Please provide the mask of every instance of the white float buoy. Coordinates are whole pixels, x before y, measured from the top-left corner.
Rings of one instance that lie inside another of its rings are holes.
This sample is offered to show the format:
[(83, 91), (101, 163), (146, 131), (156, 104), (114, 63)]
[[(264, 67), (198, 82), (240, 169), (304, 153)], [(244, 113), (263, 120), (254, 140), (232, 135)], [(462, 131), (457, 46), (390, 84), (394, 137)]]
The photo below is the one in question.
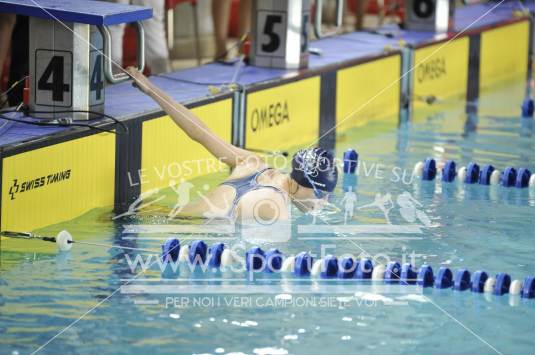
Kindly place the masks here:
[(293, 256), (289, 256), (284, 259), (284, 260), (281, 267), (281, 272), (290, 273), (294, 271), (295, 263), (295, 257)]
[(500, 177), (501, 173), (499, 170), (495, 169), (492, 173), (490, 179), (490, 184), (493, 185), (498, 185), (500, 181)]
[(189, 245), (185, 245), (181, 247), (179, 251), (179, 262), (188, 262), (189, 260)]
[(423, 173), (424, 166), (424, 162), (420, 161), (415, 164), (413, 171), (413, 176), (417, 177), (421, 177)]
[(68, 231), (64, 230), (60, 232), (59, 232), (57, 236), (56, 237), (56, 243), (60, 251), (69, 251), (72, 247), (72, 243), (71, 243), (73, 239), (71, 234)]
[(384, 279), (384, 275), (386, 270), (385, 265), (380, 264), (375, 266), (372, 272), (372, 280), (382, 280)]
[(533, 173), (530, 178), (529, 181), (529, 187), (534, 188), (535, 188), (535, 173)]
[(231, 250), (227, 249), (225, 249), (222, 251), (221, 258), (221, 266), (225, 267), (228, 266), (232, 265), (234, 262), (235, 261), (233, 256)]
[(522, 287), (522, 282), (519, 280), (513, 280), (510, 285), (509, 292), (512, 295), (517, 295), (521, 293)]
[(311, 269), (310, 273), (312, 277), (317, 277), (320, 275), (323, 263), (323, 259), (320, 259), (315, 261)]
[(493, 293), (496, 283), (496, 279), (492, 277), (490, 277), (485, 281), (484, 288), (484, 293)]
[(458, 180), (459, 182), (464, 183), (464, 182), (466, 175), (466, 167), (462, 166), (464, 167), (459, 168), (458, 173), (457, 171)]

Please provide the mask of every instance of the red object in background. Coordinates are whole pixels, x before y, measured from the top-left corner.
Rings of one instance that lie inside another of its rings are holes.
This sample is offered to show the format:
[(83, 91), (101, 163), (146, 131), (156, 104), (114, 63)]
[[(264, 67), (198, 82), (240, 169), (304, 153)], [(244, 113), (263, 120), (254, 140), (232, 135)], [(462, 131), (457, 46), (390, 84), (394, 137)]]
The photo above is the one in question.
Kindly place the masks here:
[(249, 39), (248, 39), (244, 41), (242, 45), (242, 49), (241, 51), (245, 57), (245, 58), (249, 58), (251, 43)]
[[(399, 0), (384, 0), (385, 12), (385, 16), (397, 16), (403, 19), (404, 17), (404, 8), (403, 1)], [(370, 0), (367, 7), (366, 12), (368, 14), (379, 14), (379, 8), (377, 0)], [(356, 13), (357, 6), (357, 2), (362, 0), (347, 0), (347, 4), (349, 9), (352, 13)]]
[(178, 5), (181, 3), (186, 2), (190, 3), (190, 4), (194, 5), (198, 4), (196, 0), (165, 0), (165, 10), (173, 9)]
[(25, 106), (28, 106), (29, 104), (30, 99), (29, 82), (29, 78), (27, 77), (24, 82), (23, 95), (23, 102)]
[[(130, 66), (137, 66), (136, 55), (137, 57), (137, 36), (135, 27), (128, 24), (125, 28), (123, 40), (123, 57), (122, 64), (123, 68)], [(146, 65), (143, 73), (146, 75), (150, 75), (150, 68)]]
[(240, 0), (232, 0), (231, 5), (231, 7), (229, 19), (228, 31), (229, 37), (233, 37), (236, 38), (240, 37), (239, 30), (239, 6)]

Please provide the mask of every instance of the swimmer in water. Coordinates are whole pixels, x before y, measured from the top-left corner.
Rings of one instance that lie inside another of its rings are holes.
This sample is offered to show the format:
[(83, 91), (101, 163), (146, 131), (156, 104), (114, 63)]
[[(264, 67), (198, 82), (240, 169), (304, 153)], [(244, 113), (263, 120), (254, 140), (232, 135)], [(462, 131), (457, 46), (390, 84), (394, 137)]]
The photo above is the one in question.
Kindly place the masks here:
[(294, 155), (292, 161), (292, 170), (290, 174), (271, 168), (256, 154), (226, 142), (209, 129), (198, 117), (149, 81), (144, 75), (131, 66), (127, 71), (135, 82), (135, 86), (156, 101), (180, 128), (193, 140), (201, 144), (218, 159), (228, 165), (232, 170), (231, 175), (221, 184), (204, 195), (205, 197), (181, 207), (179, 216), (204, 217), (219, 214), (221, 218), (236, 220), (252, 219), (259, 220), (288, 219), (290, 200), (300, 211), (307, 212), (318, 208), (318, 202), (327, 203), (327, 198), (336, 186), (338, 175), (333, 156), (322, 148), (302, 149)]

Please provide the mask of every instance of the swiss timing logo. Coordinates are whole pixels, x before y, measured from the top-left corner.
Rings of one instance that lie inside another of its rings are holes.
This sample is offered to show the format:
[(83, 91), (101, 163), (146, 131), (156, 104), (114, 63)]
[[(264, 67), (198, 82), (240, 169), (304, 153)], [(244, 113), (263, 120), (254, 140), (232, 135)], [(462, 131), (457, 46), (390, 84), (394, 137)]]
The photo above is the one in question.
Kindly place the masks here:
[(11, 186), (9, 190), (9, 194), (11, 195), (11, 200), (14, 200), (15, 198), (15, 194), (19, 191), (19, 187), (18, 180), (16, 179), (13, 180), (13, 185)]
[(67, 170), (43, 176), (23, 182), (19, 184), (19, 179), (13, 179), (13, 182), (9, 189), (9, 193), (11, 197), (11, 200), (15, 200), (15, 195), (32, 190), (34, 190), (45, 186), (63, 181), (69, 180), (71, 176), (71, 170), (69, 169)]

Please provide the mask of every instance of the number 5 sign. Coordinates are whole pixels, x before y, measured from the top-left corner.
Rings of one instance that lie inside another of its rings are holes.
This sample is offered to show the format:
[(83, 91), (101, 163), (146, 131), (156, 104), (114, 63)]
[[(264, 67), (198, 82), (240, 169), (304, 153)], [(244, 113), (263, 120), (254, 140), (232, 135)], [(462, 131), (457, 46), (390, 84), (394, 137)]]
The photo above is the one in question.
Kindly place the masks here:
[(306, 0), (290, 0), (286, 1), (274, 0), (254, 0), (253, 5), (253, 31), (252, 35), (253, 39), (251, 58), (251, 64), (258, 66), (291, 69), (302, 68), (308, 66), (308, 30), (310, 15), (310, 2)]

